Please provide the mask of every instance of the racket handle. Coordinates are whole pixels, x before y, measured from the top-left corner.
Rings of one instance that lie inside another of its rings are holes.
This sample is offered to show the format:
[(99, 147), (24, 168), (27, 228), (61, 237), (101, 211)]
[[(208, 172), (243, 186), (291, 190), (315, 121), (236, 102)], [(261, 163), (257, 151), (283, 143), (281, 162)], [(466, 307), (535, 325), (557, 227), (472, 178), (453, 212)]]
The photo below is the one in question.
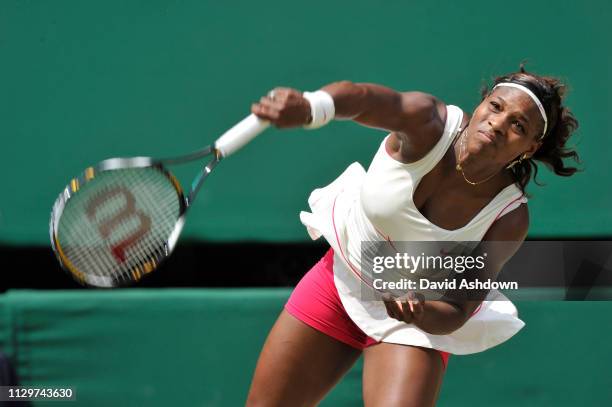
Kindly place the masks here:
[(269, 122), (263, 120), (252, 114), (247, 117), (231, 128), (216, 140), (214, 146), (220, 153), (222, 157), (226, 157), (232, 154), (241, 148), (262, 132), (269, 126)]

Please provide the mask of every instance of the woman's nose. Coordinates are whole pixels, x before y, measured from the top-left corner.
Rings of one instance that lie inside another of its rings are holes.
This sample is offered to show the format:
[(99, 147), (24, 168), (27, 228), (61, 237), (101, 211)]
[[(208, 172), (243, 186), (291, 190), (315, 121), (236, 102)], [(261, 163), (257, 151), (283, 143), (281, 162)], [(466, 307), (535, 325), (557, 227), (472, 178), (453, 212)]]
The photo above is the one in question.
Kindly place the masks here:
[(491, 130), (495, 132), (496, 133), (503, 133), (503, 120), (496, 118), (491, 118), (487, 121), (490, 126)]

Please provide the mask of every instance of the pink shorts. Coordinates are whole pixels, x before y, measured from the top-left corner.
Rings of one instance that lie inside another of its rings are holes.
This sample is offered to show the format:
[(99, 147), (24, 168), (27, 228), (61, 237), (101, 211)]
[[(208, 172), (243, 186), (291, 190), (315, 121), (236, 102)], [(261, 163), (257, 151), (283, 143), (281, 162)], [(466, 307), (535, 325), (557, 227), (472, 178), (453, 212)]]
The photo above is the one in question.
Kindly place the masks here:
[[(321, 260), (305, 274), (296, 287), (285, 305), (285, 309), (294, 317), (315, 329), (359, 350), (362, 350), (379, 342), (366, 335), (351, 319), (344, 308), (339, 297), (334, 281), (333, 270), (333, 263), (334, 253), (331, 247)], [(438, 350), (445, 367), (448, 361), (449, 353)]]

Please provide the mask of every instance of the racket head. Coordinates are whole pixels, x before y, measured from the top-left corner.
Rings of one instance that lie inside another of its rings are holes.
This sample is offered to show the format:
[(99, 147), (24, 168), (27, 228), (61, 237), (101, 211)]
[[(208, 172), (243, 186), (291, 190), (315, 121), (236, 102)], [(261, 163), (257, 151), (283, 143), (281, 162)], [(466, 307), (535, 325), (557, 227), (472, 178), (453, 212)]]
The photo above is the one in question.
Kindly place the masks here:
[(55, 201), (51, 214), (49, 229), (52, 248), (61, 265), (81, 284), (99, 287), (116, 287), (133, 283), (154, 270), (172, 253), (183, 227), (188, 203), (179, 182), (160, 162), (149, 157), (115, 158), (103, 161), (96, 166), (87, 168), (81, 175), (71, 180)]

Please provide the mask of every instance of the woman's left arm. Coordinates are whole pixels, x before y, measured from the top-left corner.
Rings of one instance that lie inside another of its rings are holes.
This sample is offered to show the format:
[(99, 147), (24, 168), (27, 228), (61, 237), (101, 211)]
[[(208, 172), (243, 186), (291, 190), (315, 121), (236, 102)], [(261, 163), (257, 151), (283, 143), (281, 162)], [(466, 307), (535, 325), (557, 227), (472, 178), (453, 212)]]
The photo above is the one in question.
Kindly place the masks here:
[[(448, 334), (460, 328), (471, 316), (482, 301), (469, 300), (452, 302), (440, 301), (426, 301), (418, 296), (411, 296), (411, 298), (401, 302), (385, 296), (384, 301), (389, 316), (407, 323), (412, 323), (424, 331), (436, 335)], [(486, 273), (488, 278), (495, 279), (503, 266), (518, 250), (527, 235), (529, 224), (528, 210), (526, 204), (521, 206), (502, 217), (491, 226), (481, 241), (504, 241), (508, 243), (487, 246), (494, 251), (488, 251)]]

